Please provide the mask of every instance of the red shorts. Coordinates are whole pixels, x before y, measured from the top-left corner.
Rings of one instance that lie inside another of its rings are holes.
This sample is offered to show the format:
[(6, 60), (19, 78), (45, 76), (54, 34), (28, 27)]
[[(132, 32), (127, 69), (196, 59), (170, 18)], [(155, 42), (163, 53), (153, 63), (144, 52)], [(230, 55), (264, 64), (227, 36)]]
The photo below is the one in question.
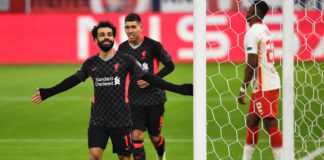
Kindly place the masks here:
[(274, 89), (276, 90), (264, 91), (263, 92), (261, 91), (256, 93), (252, 93), (249, 110), (249, 114), (256, 114), (262, 118), (277, 117), (278, 115), (278, 103), (279, 93), (279, 89)]

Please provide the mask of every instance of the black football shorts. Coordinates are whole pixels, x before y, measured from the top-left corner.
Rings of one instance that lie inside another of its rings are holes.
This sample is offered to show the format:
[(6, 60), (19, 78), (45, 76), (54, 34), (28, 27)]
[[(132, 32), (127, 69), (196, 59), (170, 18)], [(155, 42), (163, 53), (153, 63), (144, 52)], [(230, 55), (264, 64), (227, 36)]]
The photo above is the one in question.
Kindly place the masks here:
[(138, 129), (144, 131), (148, 130), (149, 135), (156, 136), (160, 134), (161, 132), (162, 127), (163, 123), (164, 105), (165, 104), (158, 104), (160, 105), (145, 106), (133, 105), (129, 105), (131, 106), (131, 110), (133, 125), (132, 129)]
[(110, 137), (112, 142), (113, 148), (113, 153), (117, 153), (118, 155), (129, 156), (131, 153), (131, 145), (132, 147), (131, 140), (131, 128), (129, 127), (125, 127), (113, 128), (107, 127), (89, 126), (88, 131), (88, 147), (90, 148), (99, 147), (103, 149), (105, 149), (108, 142), (109, 137)]

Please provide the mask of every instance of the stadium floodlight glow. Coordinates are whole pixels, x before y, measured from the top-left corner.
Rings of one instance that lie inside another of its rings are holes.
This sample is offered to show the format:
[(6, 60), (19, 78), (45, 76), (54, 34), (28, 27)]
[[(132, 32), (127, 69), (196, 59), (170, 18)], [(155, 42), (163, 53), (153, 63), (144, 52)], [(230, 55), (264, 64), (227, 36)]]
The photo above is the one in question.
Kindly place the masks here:
[(194, 48), (194, 90), (194, 149), (194, 160), (206, 160), (206, 128), (206, 1), (202, 0), (194, 0), (193, 16), (194, 16)]

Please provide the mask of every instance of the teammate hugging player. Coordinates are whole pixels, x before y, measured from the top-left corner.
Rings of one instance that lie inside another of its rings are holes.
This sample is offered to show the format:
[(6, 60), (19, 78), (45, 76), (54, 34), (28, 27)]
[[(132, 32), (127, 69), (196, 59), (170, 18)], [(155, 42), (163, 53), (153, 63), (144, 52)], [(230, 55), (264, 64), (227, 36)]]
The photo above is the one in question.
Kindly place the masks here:
[(77, 85), (82, 81), (85, 81), (88, 77), (92, 78), (94, 86), (94, 96), (92, 101), (90, 122), (88, 130), (88, 145), (90, 153), (90, 160), (101, 160), (109, 138), (110, 136), (113, 146), (113, 152), (118, 154), (120, 160), (131, 160), (131, 141), (130, 136), (132, 123), (129, 105), (128, 104), (128, 96), (129, 76), (133, 76), (147, 81), (153, 85), (178, 93), (186, 95), (192, 95), (192, 84), (176, 85), (167, 82), (156, 76), (142, 70), (135, 58), (120, 51), (115, 52), (113, 46), (116, 34), (116, 28), (109, 22), (101, 22), (93, 28), (92, 35), (100, 50), (98, 54), (89, 58), (83, 63), (81, 68), (74, 74), (55, 86), (50, 88), (40, 88), (33, 96), (32, 101), (37, 104), (54, 95), (67, 90)]
[[(164, 90), (158, 88), (150, 85), (151, 84), (144, 80), (134, 77), (131, 79), (130, 94), (130, 104), (132, 111), (132, 117), (134, 125), (132, 129), (132, 137), (134, 148), (133, 156), (135, 160), (144, 160), (146, 159), (144, 147), (144, 131), (148, 130), (149, 135), (157, 153), (158, 159), (165, 159), (165, 138), (161, 135), (161, 131), (163, 123), (164, 105), (166, 101), (166, 96)], [(121, 44), (118, 49), (135, 57), (140, 62), (143, 69), (162, 78), (170, 73), (174, 70), (174, 65), (169, 55), (160, 43), (142, 34), (142, 27), (140, 15), (133, 13), (131, 13), (126, 16), (124, 29), (129, 39)], [(164, 66), (159, 72), (159, 64), (161, 61)]]

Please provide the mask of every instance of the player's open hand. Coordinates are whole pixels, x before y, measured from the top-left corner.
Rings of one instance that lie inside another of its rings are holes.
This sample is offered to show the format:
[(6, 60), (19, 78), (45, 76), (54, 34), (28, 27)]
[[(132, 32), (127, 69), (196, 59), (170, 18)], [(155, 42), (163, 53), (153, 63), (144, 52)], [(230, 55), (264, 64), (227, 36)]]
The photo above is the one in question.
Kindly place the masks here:
[(43, 101), (41, 97), (41, 95), (38, 87), (36, 92), (32, 97), (32, 102), (38, 104), (42, 102)]
[(147, 87), (150, 86), (150, 83), (147, 82), (143, 80), (139, 80), (138, 79), (137, 84), (139, 87), (139, 88), (143, 88), (142, 89)]
[(238, 102), (241, 104), (246, 104), (245, 99), (246, 92), (244, 92), (240, 91), (240, 93), (238, 97)]
[(193, 84), (185, 84), (181, 85), (182, 89), (182, 92), (179, 94), (186, 95), (191, 95), (192, 97), (193, 93)]

